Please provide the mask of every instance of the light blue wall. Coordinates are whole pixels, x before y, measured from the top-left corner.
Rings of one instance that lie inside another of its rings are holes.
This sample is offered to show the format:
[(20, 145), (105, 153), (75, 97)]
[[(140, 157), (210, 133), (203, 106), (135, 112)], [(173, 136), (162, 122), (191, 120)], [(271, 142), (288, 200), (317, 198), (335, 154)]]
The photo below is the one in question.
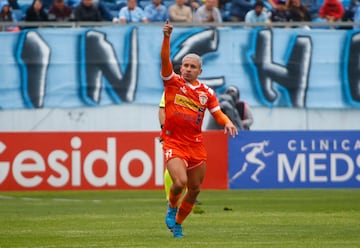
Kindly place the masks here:
[[(162, 92), (162, 82), (159, 74), (160, 68), (160, 60), (159, 56), (162, 39), (162, 26), (140, 25), (142, 26), (119, 26), (90, 29), (73, 28), (40, 29), (17, 33), (0, 33), (1, 52), (0, 73), (0, 108), (7, 109), (97, 107), (109, 105), (134, 104), (157, 105)], [(215, 29), (176, 27), (171, 40), (172, 46), (171, 55), (174, 63), (179, 62), (182, 55), (189, 51), (197, 52), (202, 56), (204, 64), (201, 79), (221, 94), (228, 85), (237, 85), (240, 89), (242, 98), (255, 107), (264, 107), (352, 109), (360, 106), (360, 92), (356, 89), (360, 86), (358, 65), (353, 61), (358, 61), (358, 34), (352, 31), (315, 29), (311, 30), (299, 29), (256, 29), (232, 27), (223, 27)]]

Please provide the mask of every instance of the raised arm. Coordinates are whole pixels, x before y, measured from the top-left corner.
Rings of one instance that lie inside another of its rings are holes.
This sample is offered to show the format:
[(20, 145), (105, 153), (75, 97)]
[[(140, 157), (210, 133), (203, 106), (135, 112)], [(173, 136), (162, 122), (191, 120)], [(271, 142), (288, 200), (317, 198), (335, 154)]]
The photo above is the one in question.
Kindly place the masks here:
[(173, 27), (169, 22), (167, 19), (163, 27), (163, 34), (164, 34), (162, 46), (161, 51), (161, 73), (162, 77), (169, 77), (173, 72), (173, 68), (170, 57), (170, 37)]

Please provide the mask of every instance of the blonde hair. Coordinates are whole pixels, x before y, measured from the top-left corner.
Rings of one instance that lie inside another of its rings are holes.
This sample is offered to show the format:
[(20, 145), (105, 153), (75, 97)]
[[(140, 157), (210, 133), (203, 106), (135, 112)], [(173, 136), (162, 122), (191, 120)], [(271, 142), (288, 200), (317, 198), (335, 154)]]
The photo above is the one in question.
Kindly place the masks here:
[(182, 64), (186, 58), (190, 58), (198, 60), (200, 67), (201, 69), (202, 67), (202, 60), (200, 56), (194, 53), (190, 53), (186, 55), (185, 55), (182, 60)]

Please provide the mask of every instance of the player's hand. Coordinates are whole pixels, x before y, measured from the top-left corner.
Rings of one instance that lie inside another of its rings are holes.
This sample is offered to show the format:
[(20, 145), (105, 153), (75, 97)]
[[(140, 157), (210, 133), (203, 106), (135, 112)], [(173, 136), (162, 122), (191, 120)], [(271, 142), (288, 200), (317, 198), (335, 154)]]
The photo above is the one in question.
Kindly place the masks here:
[(163, 27), (163, 32), (165, 36), (170, 36), (172, 32), (173, 28), (173, 25), (169, 23), (169, 19), (168, 21), (167, 19)]
[(238, 135), (238, 131), (236, 127), (232, 124), (234, 123), (227, 123), (224, 128), (224, 133), (227, 134), (232, 135), (230, 136), (235, 137), (235, 135)]

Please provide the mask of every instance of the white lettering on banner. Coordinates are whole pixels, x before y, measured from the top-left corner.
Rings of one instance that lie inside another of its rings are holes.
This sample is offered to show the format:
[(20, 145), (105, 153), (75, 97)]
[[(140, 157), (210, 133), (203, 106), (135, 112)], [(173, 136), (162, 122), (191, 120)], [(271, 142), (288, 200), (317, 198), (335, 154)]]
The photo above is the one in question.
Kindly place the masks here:
[[(15, 158), (13, 162), (13, 174), (14, 178), (17, 182), (21, 182), (21, 185), (25, 187), (34, 187), (40, 184), (43, 180), (41, 176), (34, 176), (30, 178), (24, 177), (23, 174), (25, 172), (44, 172), (45, 170), (45, 163), (42, 157), (38, 152), (30, 150), (26, 150), (21, 152), (15, 157)], [(27, 161), (32, 159), (33, 163), (29, 162), (24, 162)]]
[[(10, 163), (8, 162), (0, 162), (0, 185), (6, 179), (8, 174), (9, 174), (10, 168)], [(6, 150), (6, 146), (1, 140), (0, 142), (0, 154), (1, 154)]]
[[(120, 163), (120, 174), (123, 178), (126, 183), (132, 186), (140, 186), (144, 184), (150, 179), (152, 172), (152, 165), (150, 157), (144, 152), (140, 150), (133, 150), (126, 153)], [(129, 166), (132, 160), (134, 160), (135, 159), (139, 159), (142, 163), (144, 168), (143, 171), (142, 175), (138, 177), (133, 177), (129, 172)]]
[(355, 150), (360, 150), (360, 140), (357, 140), (354, 146), (354, 150), (357, 151)]
[[(91, 151), (86, 155), (82, 165), (81, 154), (82, 141), (80, 137), (72, 137), (70, 143), (72, 149), (71, 156), (64, 150), (54, 150), (49, 153), (46, 159), (40, 152), (33, 150), (24, 150), (14, 155), (14, 158), (9, 161), (0, 161), (0, 184), (6, 180), (11, 172), (17, 184), (23, 187), (29, 188), (38, 186), (45, 180), (50, 186), (59, 188), (64, 186), (71, 181), (71, 186), (81, 186), (83, 176), (90, 185), (95, 187), (110, 186), (116, 186), (117, 167), (116, 138), (110, 137), (106, 138), (106, 146), (105, 150), (97, 149)], [(155, 157), (155, 171), (150, 157), (145, 151), (138, 149), (128, 150), (121, 159), (119, 157), (119, 173), (121, 178), (130, 186), (141, 186), (148, 183), (153, 173), (155, 173), (155, 185), (159, 186), (163, 185), (163, 178), (164, 168), (162, 147), (157, 138), (154, 139)], [(141, 174), (135, 177), (130, 172), (130, 163), (135, 160), (139, 160), (143, 167)], [(106, 166), (106, 171), (104, 175), (100, 176), (95, 175), (94, 170), (95, 161), (103, 161)], [(6, 145), (0, 140), (0, 156), (7, 149)], [(44, 174), (48, 171), (52, 172), (46, 179)]]
[(350, 140), (346, 139), (340, 140), (329, 140), (325, 139), (315, 140), (314, 139), (310, 140), (295, 140), (293, 139), (288, 141), (288, 149), (291, 151), (335, 151), (342, 150), (340, 151), (360, 150), (360, 140), (356, 140), (355, 142), (351, 143)]
[[(302, 153), (297, 154), (293, 166), (288, 159), (287, 154), (283, 153), (278, 153), (278, 182), (284, 182), (286, 178), (290, 182), (295, 183), (298, 177), (301, 182), (306, 182), (308, 177), (309, 182), (319, 183), (331, 181), (332, 182), (342, 182), (350, 180), (354, 175), (356, 180), (360, 182), (360, 173), (355, 176), (355, 166), (360, 168), (360, 154), (356, 158), (356, 166), (355, 165), (353, 160), (349, 155), (341, 153), (333, 153), (329, 155), (324, 153), (312, 153), (307, 155)], [(339, 166), (343, 166), (343, 164), (346, 164), (346, 168), (342, 168), (342, 171), (347, 170), (342, 175), (338, 174)], [(326, 166), (329, 161), (330, 166)], [(327, 173), (329, 169), (331, 173)]]
[(319, 171), (325, 171), (326, 173), (326, 164), (322, 163), (317, 163), (318, 160), (325, 160), (326, 158), (326, 154), (314, 154), (314, 153), (309, 155), (309, 181), (312, 182), (326, 182), (328, 177), (319, 175), (318, 174)]
[(72, 186), (81, 186), (81, 154), (79, 150), (77, 150), (75, 149), (80, 149), (82, 142), (80, 138), (78, 137), (73, 137), (71, 140), (71, 146), (74, 150), (72, 152), (72, 162), (71, 166), (72, 172)]
[[(354, 163), (351, 158), (348, 155), (344, 154), (338, 153), (336, 154), (332, 154), (330, 163), (331, 167), (334, 167), (330, 169), (331, 174), (331, 178), (333, 182), (342, 182), (346, 181), (350, 179), (354, 172)], [(336, 165), (337, 167), (337, 161), (340, 160), (344, 160), (346, 163), (347, 168), (346, 173), (345, 173), (342, 175), (338, 175)], [(360, 163), (358, 163), (359, 168), (360, 167)], [(359, 159), (360, 157), (359, 155), (357, 159)], [(359, 177), (359, 175), (356, 176)]]
[[(94, 186), (99, 187), (107, 185), (110, 186), (116, 186), (116, 142), (115, 138), (107, 138), (107, 151), (99, 150), (93, 150), (86, 156), (83, 167), (84, 171), (85, 178), (87, 178), (88, 182)], [(101, 177), (97, 177), (93, 172), (93, 167), (96, 160), (103, 160), (107, 167), (107, 171), (105, 175)]]
[(55, 177), (54, 175), (50, 175), (47, 181), (49, 184), (54, 186), (55, 187), (61, 187), (65, 185), (69, 180), (70, 175), (69, 172), (64, 164), (58, 162), (60, 161), (65, 162), (69, 156), (68, 155), (67, 153), (63, 151), (58, 150), (50, 153), (48, 157), (48, 163), (49, 167), (60, 175), (59, 177)]
[(280, 182), (284, 182), (285, 174), (284, 175), (285, 171), (290, 182), (295, 182), (297, 175), (300, 170), (300, 181), (305, 183), (306, 179), (306, 171), (305, 158), (305, 154), (298, 154), (294, 163), (294, 166), (292, 167), (289, 162), (286, 154), (278, 154), (278, 181)]

